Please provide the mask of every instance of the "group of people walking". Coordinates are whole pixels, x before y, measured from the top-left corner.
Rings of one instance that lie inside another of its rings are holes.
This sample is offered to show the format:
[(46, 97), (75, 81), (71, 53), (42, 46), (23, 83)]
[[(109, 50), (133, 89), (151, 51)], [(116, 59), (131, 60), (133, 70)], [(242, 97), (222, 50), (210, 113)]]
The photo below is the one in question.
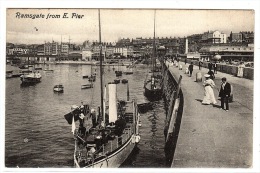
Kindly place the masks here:
[[(204, 90), (204, 97), (202, 103), (202, 104), (209, 105), (211, 104), (216, 105), (216, 103), (217, 103), (215, 98), (213, 89), (215, 86), (215, 84), (213, 80), (211, 79), (209, 74), (205, 74), (204, 77), (205, 77), (205, 81), (203, 82)], [(229, 98), (231, 94), (231, 85), (228, 83), (226, 78), (224, 77), (220, 80), (222, 80), (221, 87), (220, 85), (219, 95), (218, 95), (221, 99), (221, 109), (228, 111), (229, 109)]]
[[(204, 75), (205, 79), (204, 83), (203, 81), (204, 91), (204, 97), (202, 103), (202, 104), (209, 105), (211, 104), (216, 105), (216, 103), (217, 103), (215, 98), (213, 89), (215, 86), (214, 80), (215, 78), (215, 74), (217, 74), (217, 65), (216, 63), (214, 64), (210, 62), (208, 65), (208, 69), (209, 69), (208, 73)], [(229, 109), (229, 100), (231, 92), (231, 85), (228, 83), (226, 78), (224, 77), (223, 76), (221, 86), (219, 91), (219, 95), (218, 95), (221, 99), (221, 109), (228, 111)], [(191, 77), (193, 72), (193, 63), (192, 61), (186, 70), (186, 73), (189, 73), (190, 78)], [(203, 64), (203, 62), (199, 61), (199, 71), (201, 68), (201, 64)]]

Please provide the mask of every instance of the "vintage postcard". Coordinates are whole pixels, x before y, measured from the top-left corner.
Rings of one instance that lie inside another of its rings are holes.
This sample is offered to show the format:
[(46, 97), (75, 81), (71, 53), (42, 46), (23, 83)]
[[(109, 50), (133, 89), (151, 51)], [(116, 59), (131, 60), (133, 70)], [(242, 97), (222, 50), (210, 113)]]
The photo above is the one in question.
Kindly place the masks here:
[(260, 151), (255, 152), (254, 136), (256, 123), (254, 102), (255, 97), (254, 92), (256, 75), (254, 69), (256, 65), (257, 34), (256, 25), (257, 12), (255, 8), (229, 9), (127, 8), (83, 8), (63, 8), (59, 7), (45, 8), (34, 7), (26, 8), (5, 6), (5, 18), (6, 32), (3, 44), (5, 51), (1, 53), (5, 69), (5, 87), (3, 133), (4, 152), (3, 171), (15, 172), (21, 169), (39, 168), (43, 171), (57, 171), (51, 168), (74, 171), (78, 168), (166, 168), (173, 170), (191, 168), (237, 168), (242, 168), (249, 172), (255, 170), (255, 157)]

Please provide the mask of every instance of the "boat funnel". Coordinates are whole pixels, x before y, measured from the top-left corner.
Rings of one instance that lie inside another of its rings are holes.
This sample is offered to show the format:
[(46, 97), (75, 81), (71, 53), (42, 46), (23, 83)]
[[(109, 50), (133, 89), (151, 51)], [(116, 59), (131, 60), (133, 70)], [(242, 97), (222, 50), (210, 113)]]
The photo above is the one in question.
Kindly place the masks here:
[(114, 122), (117, 120), (117, 101), (116, 88), (116, 84), (110, 84), (108, 85), (109, 95), (109, 123)]

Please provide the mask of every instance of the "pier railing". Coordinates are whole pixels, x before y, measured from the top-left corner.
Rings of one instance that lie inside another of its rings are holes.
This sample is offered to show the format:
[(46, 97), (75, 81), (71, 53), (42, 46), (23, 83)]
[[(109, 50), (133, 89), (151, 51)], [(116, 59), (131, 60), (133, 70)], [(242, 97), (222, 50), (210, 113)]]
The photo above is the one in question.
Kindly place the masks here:
[(166, 154), (167, 165), (171, 165), (173, 159), (177, 141), (179, 132), (182, 115), (183, 109), (184, 100), (183, 99), (183, 94), (181, 88), (181, 86), (182, 76), (177, 76), (172, 74), (169, 70), (165, 63), (163, 63), (163, 87), (166, 109), (166, 117), (164, 133), (165, 135), (165, 156)]

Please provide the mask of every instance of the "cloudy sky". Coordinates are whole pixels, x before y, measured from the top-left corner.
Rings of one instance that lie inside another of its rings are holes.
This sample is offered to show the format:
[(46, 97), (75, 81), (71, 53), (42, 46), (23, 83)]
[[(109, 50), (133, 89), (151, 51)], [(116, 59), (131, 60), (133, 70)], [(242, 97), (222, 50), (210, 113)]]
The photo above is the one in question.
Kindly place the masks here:
[[(7, 42), (18, 43), (42, 43), (53, 40), (60, 42), (62, 36), (62, 41), (65, 42), (69, 41), (69, 36), (72, 43), (81, 43), (86, 40), (98, 40), (98, 9), (7, 9), (6, 20), (7, 29), (6, 32)], [(248, 31), (254, 31), (254, 11), (250, 10), (156, 10), (156, 36), (161, 37), (182, 37), (198, 33), (202, 33), (209, 30), (219, 30), (227, 34), (231, 32)], [(102, 41), (111, 42), (117, 41), (120, 38), (153, 37), (154, 10), (140, 9), (121, 9), (123, 10), (117, 9), (101, 9), (101, 16)], [(28, 15), (44, 15), (44, 18), (38, 18), (34, 19), (30, 18), (23, 18), (22, 15)], [(55, 15), (60, 15), (60, 18), (47, 18), (48, 14)], [(79, 15), (85, 15), (80, 18), (72, 17), (72, 13), (75, 13)], [(63, 18), (64, 13), (67, 13), (68, 18)]]

